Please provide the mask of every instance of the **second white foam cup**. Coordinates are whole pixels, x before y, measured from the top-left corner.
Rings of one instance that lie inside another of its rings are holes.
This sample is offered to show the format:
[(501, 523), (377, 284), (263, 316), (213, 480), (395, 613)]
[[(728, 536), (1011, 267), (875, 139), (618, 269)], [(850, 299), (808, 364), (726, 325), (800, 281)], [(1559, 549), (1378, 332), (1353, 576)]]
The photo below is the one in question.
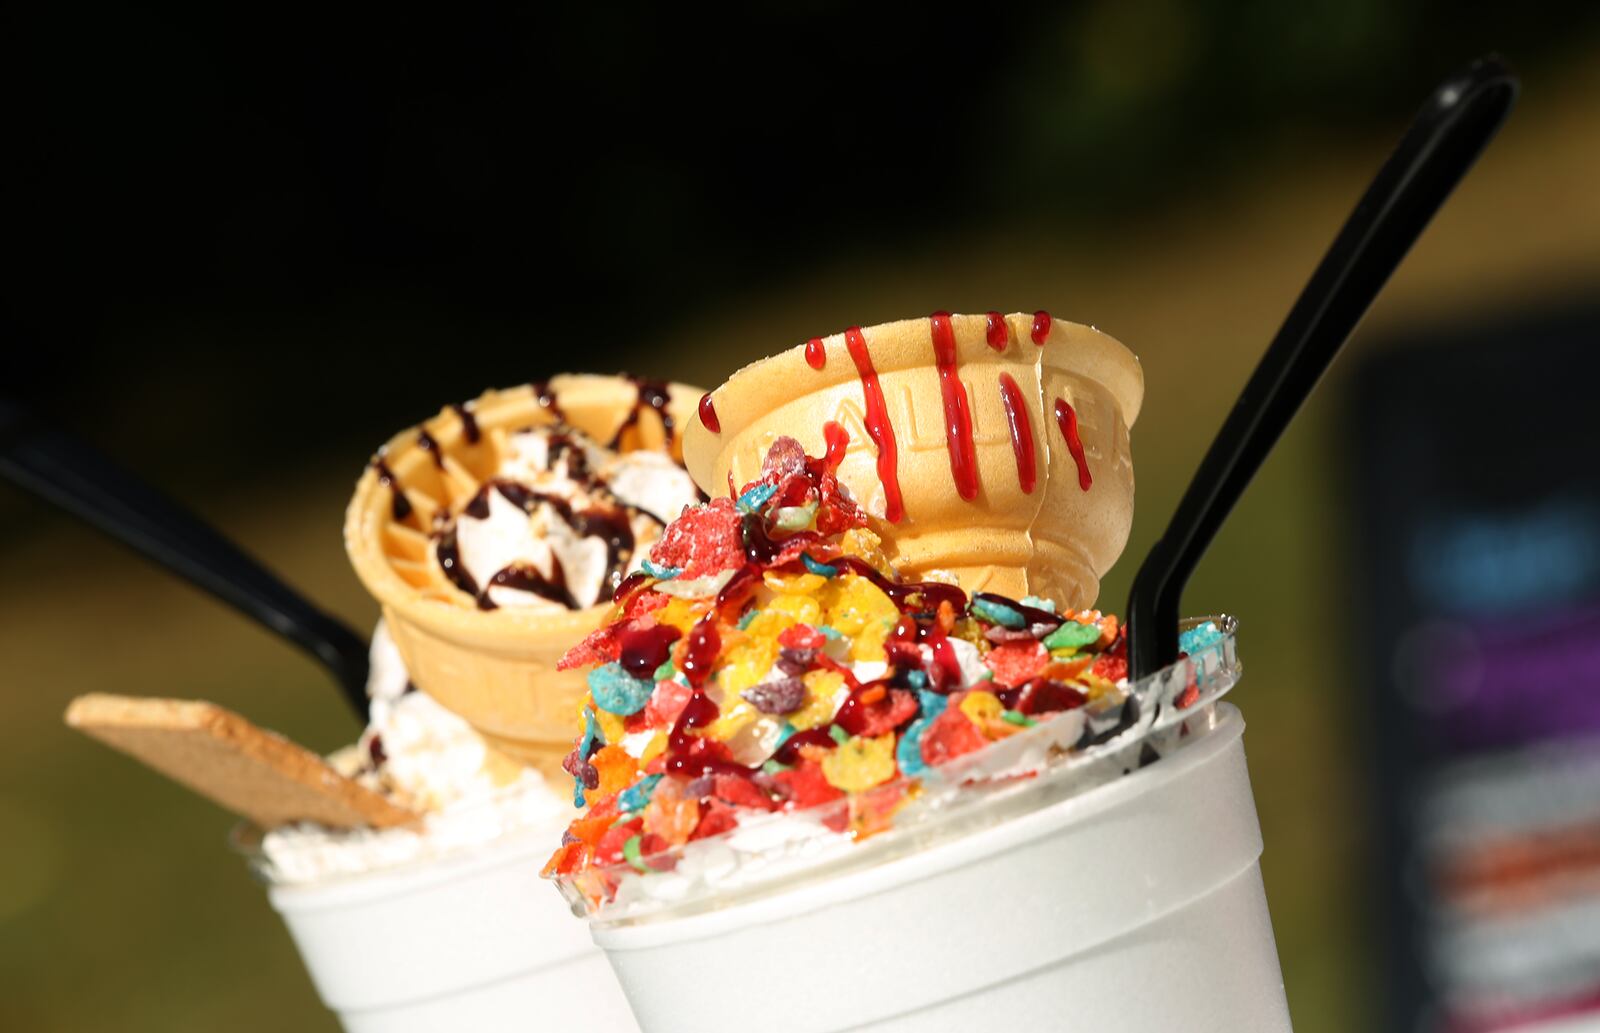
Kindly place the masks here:
[(1243, 720), (1233, 706), (1218, 704), (1213, 724), (1161, 760), (1093, 790), (972, 834), (859, 871), (719, 910), (636, 923), (593, 927), (646, 1033), (912, 1031), (1084, 1029), (1104, 1033), (1278, 1033), (1291, 1027), (1259, 866), (1262, 843), (1242, 747)]
[(350, 1033), (421, 1033), (460, 1029), (480, 1033), (588, 1030), (629, 1032), (637, 1028), (610, 969), (585, 928), (539, 872), (552, 844), (547, 829), (507, 836), (460, 856), (311, 885), (269, 887), (270, 901), (284, 919), (321, 996)]

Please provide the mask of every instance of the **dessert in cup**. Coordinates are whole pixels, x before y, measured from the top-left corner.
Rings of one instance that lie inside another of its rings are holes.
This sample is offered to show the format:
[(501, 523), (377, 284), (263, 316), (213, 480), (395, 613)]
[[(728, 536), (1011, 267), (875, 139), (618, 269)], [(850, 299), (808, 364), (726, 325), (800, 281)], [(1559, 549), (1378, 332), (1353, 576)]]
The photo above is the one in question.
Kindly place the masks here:
[[(820, 339), (743, 370), (701, 402), (684, 450), (702, 487), (728, 493), (675, 519), (616, 596), (608, 622), (565, 655), (561, 667), (586, 672), (582, 734), (565, 762), (584, 812), (570, 826), (545, 870), (591, 924), (646, 1030), (733, 1029), (759, 1005), (769, 973), (802, 969), (829, 990), (803, 1007), (761, 1012), (773, 1029), (954, 1029), (999, 1019), (1030, 1029), (1088, 993), (1131, 993), (1168, 968), (1173, 1004), (1084, 1011), (1096, 1029), (1285, 1029), (1288, 1023), (1257, 864), (1261, 844), (1243, 765), (1238, 713), (1216, 702), (1238, 677), (1231, 618), (1192, 622), (1179, 664), (1137, 684), (1128, 682), (1124, 634), (1116, 618), (1091, 608), (1100, 578), (1127, 540), (1133, 481), (1126, 439), (1142, 396), (1137, 361), (1108, 336), (1047, 317), (938, 315)], [(716, 993), (684, 993), (698, 973), (719, 972)], [(1225, 942), (1248, 944), (1225, 963)]]

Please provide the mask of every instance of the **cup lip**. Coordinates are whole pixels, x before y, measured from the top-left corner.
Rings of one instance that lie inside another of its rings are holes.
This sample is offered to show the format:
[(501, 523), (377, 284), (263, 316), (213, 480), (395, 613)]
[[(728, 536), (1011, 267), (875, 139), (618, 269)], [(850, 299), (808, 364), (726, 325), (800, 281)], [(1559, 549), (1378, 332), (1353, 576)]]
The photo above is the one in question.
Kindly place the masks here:
[[(610, 608), (609, 602), (578, 610), (514, 607), (485, 611), (426, 598), (394, 571), (380, 543), (389, 503), (374, 465), (369, 462), (359, 477), (346, 510), (343, 535), (348, 558), (362, 584), (384, 609), (438, 636), (470, 643), (471, 647), (519, 654), (518, 640), (567, 644), (595, 626)], [(454, 406), (445, 406), (436, 415), (395, 433), (377, 452), (400, 477), (421, 462), (428, 460), (419, 444), (421, 431), (427, 431), (447, 454), (464, 438), (461, 418)], [(463, 407), (475, 415), (485, 431), (500, 427), (498, 412), (544, 412), (530, 383), (509, 388), (487, 390)], [(605, 383), (635, 385), (629, 378), (596, 374), (559, 374), (546, 382), (559, 400), (563, 388), (594, 388)], [(670, 382), (668, 409), (678, 427), (687, 426), (700, 392), (690, 385)], [(519, 415), (503, 420), (506, 429), (552, 424), (555, 420), (524, 419)], [(619, 396), (615, 408), (625, 407)]]
[[(1089, 821), (1137, 797), (1184, 778), (1242, 738), (1246, 722), (1235, 705), (1218, 702), (1215, 723), (1172, 756), (1084, 793), (1017, 814), (976, 834), (963, 835), (868, 866), (712, 910), (635, 922), (589, 921), (594, 941), (606, 951), (641, 950), (720, 936), (739, 929), (779, 921), (897, 889), (963, 867), (1048, 836), (1067, 825)], [(1168, 911), (1184, 905), (1178, 901)]]
[[(1093, 326), (1052, 317), (1050, 334), (1041, 346), (1029, 340), (1035, 314), (1011, 313), (1004, 316), (1010, 341), (1002, 352), (986, 344), (987, 314), (949, 314), (960, 367), (1035, 365), (1085, 373), (1104, 387), (1116, 401), (1126, 426), (1133, 428), (1143, 402), (1143, 374), (1137, 357), (1121, 342)], [(790, 398), (858, 381), (857, 369), (847, 355), (846, 330), (820, 337), (828, 359), (820, 371), (806, 361), (807, 344), (801, 344), (745, 365), (709, 394), (716, 411), (719, 431), (706, 428), (698, 410), (684, 430), (684, 459), (692, 478), (706, 491), (714, 495), (724, 488), (711, 482), (716, 461), (725, 446), (775, 406), (771, 390), (762, 383), (768, 372), (795, 386)], [(936, 366), (926, 317), (893, 321), (859, 328), (871, 352), (875, 371), (881, 375), (910, 369)]]
[(360, 872), (343, 872), (309, 882), (279, 881), (272, 876), (262, 846), (263, 831), (246, 820), (232, 826), (227, 836), (230, 849), (243, 858), (253, 878), (263, 885), (278, 908), (307, 911), (338, 907), (422, 891), (430, 887), (508, 865), (541, 865), (559, 831), (548, 823), (534, 823), (506, 828), (488, 839)]
[[(1061, 747), (1059, 716), (916, 777), (903, 776), (885, 786), (903, 785), (917, 808), (910, 818), (897, 817), (889, 829), (858, 842), (838, 833), (824, 845), (837, 849), (785, 869), (781, 850), (747, 850), (757, 866), (753, 880), (721, 887), (693, 886), (677, 899), (616, 905), (617, 892), (629, 878), (652, 878), (651, 873), (634, 874), (626, 862), (566, 875), (550, 876), (578, 913), (587, 913), (593, 929), (679, 920), (698, 914), (783, 896), (815, 881), (836, 881), (860, 870), (929, 849), (928, 845), (978, 837), (1019, 814), (1045, 809), (1062, 800), (1097, 795), (1104, 786), (1096, 779), (1169, 733), (1176, 735), (1195, 718), (1210, 722), (1215, 704), (1236, 685), (1242, 671), (1236, 648), (1237, 620), (1226, 614), (1186, 619), (1179, 624), (1187, 630), (1213, 623), (1222, 635), (1195, 653), (1127, 687), (1128, 709), (1122, 710), (1114, 736), (1081, 749)], [(647, 866), (658, 858), (678, 858), (692, 848), (702, 853), (720, 845), (728, 852), (735, 830), (639, 861)], [(782, 815), (822, 823), (832, 812), (848, 811), (852, 797)], [(1157, 754), (1183, 751), (1193, 744), (1193, 736), (1178, 747)], [(761, 866), (777, 873), (760, 876)]]

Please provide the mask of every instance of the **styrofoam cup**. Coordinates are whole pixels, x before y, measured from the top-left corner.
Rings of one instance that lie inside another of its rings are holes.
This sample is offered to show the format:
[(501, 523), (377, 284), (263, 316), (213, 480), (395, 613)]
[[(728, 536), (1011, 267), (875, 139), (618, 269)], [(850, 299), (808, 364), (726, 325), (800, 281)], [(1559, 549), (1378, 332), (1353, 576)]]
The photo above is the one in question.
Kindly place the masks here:
[(285, 921), (319, 993), (350, 1033), (420, 1033), (459, 1029), (482, 1033), (553, 1030), (631, 1031), (638, 1029), (605, 959), (559, 895), (540, 878), (540, 868), (552, 845), (547, 829), (510, 835), (461, 855), (312, 885), (269, 886), (269, 899)]
[(1157, 762), (1107, 784), (980, 831), (881, 864), (718, 910), (633, 922), (592, 925), (646, 1033), (727, 1033), (854, 1030), (937, 1031), (1082, 1029), (1105, 1033), (1278, 1033), (1291, 1027), (1259, 867), (1262, 843), (1242, 748), (1243, 721), (1235, 707), (1218, 704), (1214, 722)]

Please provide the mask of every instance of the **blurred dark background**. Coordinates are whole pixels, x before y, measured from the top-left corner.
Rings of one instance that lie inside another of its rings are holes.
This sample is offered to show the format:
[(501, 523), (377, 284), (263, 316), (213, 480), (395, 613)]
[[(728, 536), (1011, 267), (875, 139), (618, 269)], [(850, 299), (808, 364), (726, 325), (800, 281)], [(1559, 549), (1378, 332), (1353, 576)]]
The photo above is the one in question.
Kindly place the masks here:
[[(1105, 583), (1112, 609), (1250, 368), (1365, 183), (1433, 84), (1475, 54), (1500, 49), (1525, 77), (1520, 110), (1416, 250), (1213, 550), (1186, 608), (1240, 613), (1250, 673), (1240, 691), (1267, 847), (1264, 866), (1296, 1028), (1312, 1033), (1368, 1027), (1382, 1005), (1375, 943), (1384, 933), (1368, 870), (1372, 751), (1349, 689), (1361, 672), (1336, 658), (1364, 634), (1349, 591), (1351, 485), (1341, 470), (1346, 372), (1387, 341), (1595, 297), (1600, 272), (1600, 9), (1593, 4), (1108, 1), (990, 6), (946, 18), (913, 9), (807, 2), (735, 22), (685, 10), (345, 12), (30, 8), (9, 15), (7, 278), (0, 385), (190, 503), (341, 615), (366, 626), (376, 614), (343, 561), (338, 531), (349, 486), (375, 444), (451, 401), (567, 369), (624, 370), (713, 386), (739, 365), (817, 334), (931, 311), (1048, 310), (1113, 333), (1143, 358), (1149, 401), (1134, 435), (1141, 503), (1128, 558)], [(59, 726), (68, 698), (92, 690), (211, 698), (321, 749), (355, 734), (319, 670), (239, 620), (8, 487), (0, 488), (0, 1029), (328, 1028), (285, 934), (224, 843), (225, 816)]]

